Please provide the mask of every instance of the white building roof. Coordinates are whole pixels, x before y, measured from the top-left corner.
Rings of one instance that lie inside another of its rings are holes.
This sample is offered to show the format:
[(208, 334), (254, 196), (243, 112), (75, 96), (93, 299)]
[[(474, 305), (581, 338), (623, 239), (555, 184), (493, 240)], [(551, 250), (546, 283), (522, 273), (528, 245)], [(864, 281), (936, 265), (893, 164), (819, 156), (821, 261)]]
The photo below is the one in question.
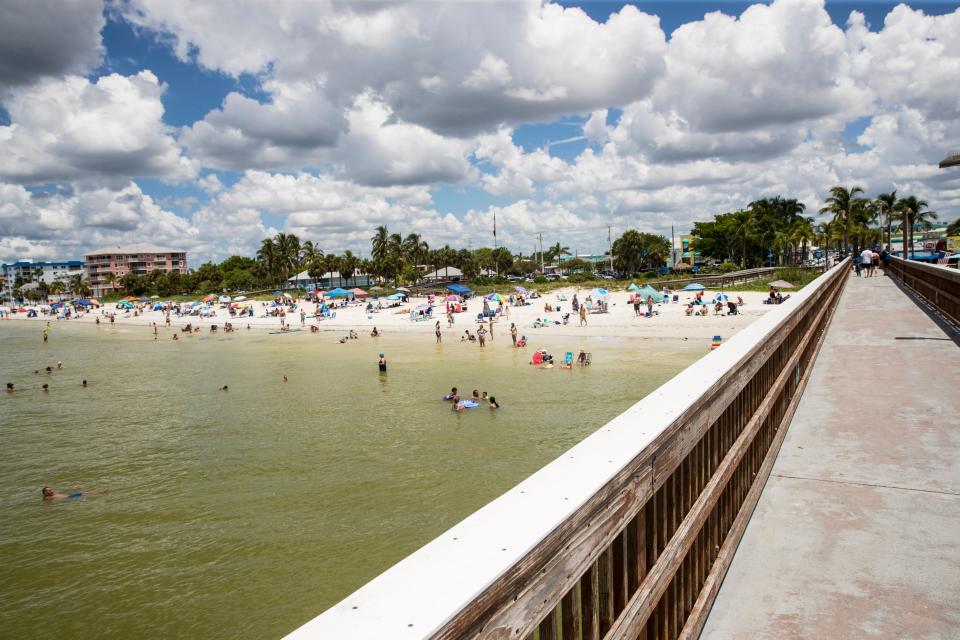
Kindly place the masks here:
[(183, 250), (175, 249), (161, 247), (147, 243), (134, 243), (136, 244), (109, 246), (92, 251), (86, 252), (85, 256), (120, 254), (156, 254), (179, 253), (187, 253)]
[[(308, 281), (314, 280), (314, 278), (310, 276), (308, 271), (304, 270), (296, 275), (289, 278), (287, 282), (294, 282), (307, 280)], [(320, 276), (317, 280), (340, 278), (339, 272), (335, 271), (331, 271)], [(366, 277), (368, 275), (360, 271), (356, 271), (350, 279)]]
[(463, 275), (462, 271), (454, 267), (449, 267), (447, 268), (442, 268), (434, 272), (425, 275), (423, 279), (439, 279), (449, 277), (462, 277)]

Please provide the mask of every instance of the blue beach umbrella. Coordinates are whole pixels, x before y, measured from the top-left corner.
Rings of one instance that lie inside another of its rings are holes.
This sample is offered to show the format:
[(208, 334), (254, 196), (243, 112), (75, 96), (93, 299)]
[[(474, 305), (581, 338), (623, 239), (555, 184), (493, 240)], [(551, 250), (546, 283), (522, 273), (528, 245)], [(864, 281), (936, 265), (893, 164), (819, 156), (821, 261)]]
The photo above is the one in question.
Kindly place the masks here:
[(690, 283), (683, 288), (684, 291), (702, 291), (706, 289), (704, 285), (697, 283)]

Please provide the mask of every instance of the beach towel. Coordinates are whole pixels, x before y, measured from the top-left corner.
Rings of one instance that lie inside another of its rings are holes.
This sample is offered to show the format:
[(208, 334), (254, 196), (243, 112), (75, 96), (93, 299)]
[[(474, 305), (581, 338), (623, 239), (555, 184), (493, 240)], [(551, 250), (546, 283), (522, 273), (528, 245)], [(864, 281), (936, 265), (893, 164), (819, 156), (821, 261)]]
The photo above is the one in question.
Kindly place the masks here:
[(721, 336), (717, 335), (718, 336), (714, 336), (711, 345), (711, 350), (713, 350), (719, 347), (721, 343), (722, 339)]

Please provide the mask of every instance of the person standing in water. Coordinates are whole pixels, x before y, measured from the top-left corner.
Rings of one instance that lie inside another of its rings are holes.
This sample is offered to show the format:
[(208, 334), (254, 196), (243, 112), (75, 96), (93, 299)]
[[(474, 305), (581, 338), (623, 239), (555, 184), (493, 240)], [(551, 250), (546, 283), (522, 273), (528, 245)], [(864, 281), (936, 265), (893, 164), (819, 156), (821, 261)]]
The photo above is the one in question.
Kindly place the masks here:
[(513, 343), (513, 347), (517, 347), (517, 335), (518, 331), (514, 323), (511, 323), (510, 331), (511, 337)]
[(438, 319), (435, 324), (435, 329), (436, 343), (439, 344), (442, 342), (442, 336), (441, 331), (440, 322)]
[(379, 354), (378, 367), (380, 372), (384, 374), (387, 370), (387, 363), (383, 352)]

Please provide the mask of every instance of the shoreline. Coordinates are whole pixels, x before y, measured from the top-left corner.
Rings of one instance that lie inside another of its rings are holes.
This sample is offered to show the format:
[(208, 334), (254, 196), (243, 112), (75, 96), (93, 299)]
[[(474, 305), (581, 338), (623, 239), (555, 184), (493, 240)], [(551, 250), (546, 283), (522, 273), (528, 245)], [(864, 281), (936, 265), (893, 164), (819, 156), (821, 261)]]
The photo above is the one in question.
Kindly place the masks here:
[[(590, 292), (571, 288), (533, 299), (528, 306), (508, 308), (509, 315), (498, 316), (494, 321), (494, 340), (487, 339), (488, 346), (509, 344), (510, 323), (516, 323), (519, 336), (527, 336), (528, 343), (554, 336), (559, 338), (630, 339), (654, 342), (683, 342), (709, 339), (718, 334), (725, 340), (774, 307), (762, 304), (766, 293), (726, 291), (734, 300), (739, 295), (746, 303), (735, 316), (715, 315), (711, 308), (709, 316), (685, 316), (684, 308), (695, 296), (689, 292), (677, 292), (680, 301), (653, 305), (656, 315), (650, 318), (636, 316), (632, 306), (627, 303), (629, 292), (612, 292), (609, 296), (609, 312), (587, 314), (587, 326), (581, 327), (578, 317), (572, 313), (571, 302), (575, 292), (582, 299)], [(428, 321), (411, 321), (409, 312), (427, 301), (416, 297), (397, 308), (368, 313), (363, 304), (335, 309), (337, 317), (318, 320), (311, 317), (316, 305), (305, 301), (296, 303), (309, 312), (303, 326), (297, 313), (286, 315), (287, 325), (306, 335), (329, 337), (332, 333), (344, 335), (354, 329), (364, 340), (374, 326), (385, 335), (422, 335), (433, 340), (436, 320), (440, 320), (440, 327), (444, 342), (458, 342), (466, 329), (473, 333), (479, 325), (475, 319), (482, 308), (482, 299), (474, 298), (467, 301), (468, 311), (454, 315), (454, 325), (448, 328), (442, 302), (436, 303), (434, 316)], [(245, 334), (260, 335), (281, 329), (280, 317), (257, 315), (251, 318), (230, 318), (227, 309), (216, 307), (216, 316), (205, 318), (195, 316), (171, 317), (171, 328), (166, 328), (164, 311), (145, 311), (136, 316), (129, 312), (118, 313), (112, 325), (105, 313), (119, 311), (108, 307), (68, 320), (47, 316), (29, 318), (16, 316), (0, 321), (0, 331), (7, 320), (22, 325), (51, 322), (51, 326), (95, 326), (97, 316), (107, 328), (158, 328), (158, 334), (166, 339), (189, 323), (203, 334), (210, 334), (210, 325), (217, 325), (221, 336), (224, 322), (232, 322), (235, 328), (231, 336)], [(560, 323), (536, 328), (532, 326), (538, 318)], [(269, 303), (254, 302), (255, 311), (262, 314), (269, 308)], [(559, 305), (561, 310), (545, 312), (545, 304)], [(569, 324), (562, 324), (562, 317), (570, 313)], [(318, 333), (310, 332), (310, 326), (318, 326)], [(703, 297), (709, 301), (713, 296), (709, 293)]]

